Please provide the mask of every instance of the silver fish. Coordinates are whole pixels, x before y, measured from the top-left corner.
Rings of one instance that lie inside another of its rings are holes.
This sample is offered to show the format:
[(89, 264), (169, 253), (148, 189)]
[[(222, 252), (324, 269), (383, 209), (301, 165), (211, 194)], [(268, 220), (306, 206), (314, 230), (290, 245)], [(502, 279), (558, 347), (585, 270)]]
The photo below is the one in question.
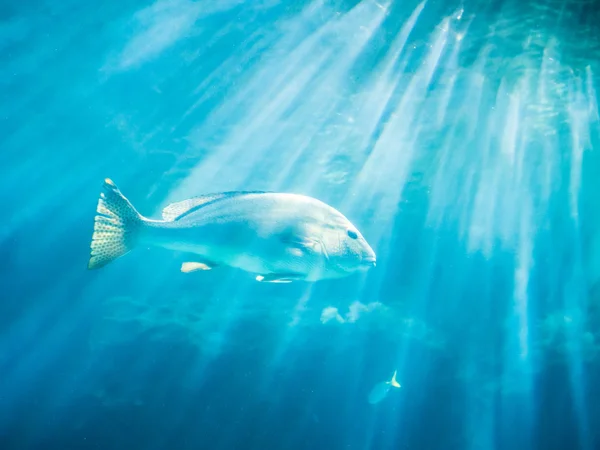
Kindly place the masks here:
[(212, 269), (219, 266), (230, 266), (255, 274), (257, 281), (271, 282), (312, 281), (342, 277), (376, 266), (376, 255), (362, 235), (345, 216), (330, 206), (316, 199), (304, 195), (252, 191), (219, 193), (200, 196), (168, 205), (162, 212), (163, 220), (153, 220), (141, 216), (110, 179), (106, 179), (98, 202), (88, 268), (93, 269), (102, 267), (139, 245), (154, 246), (196, 254), (195, 260), (182, 264), (181, 271), (186, 272)]
[(387, 395), (392, 387), (396, 388), (400, 388), (401, 386), (396, 379), (397, 371), (395, 371), (391, 380), (382, 382), (375, 385), (370, 392), (368, 398), (368, 402), (371, 404), (376, 404), (383, 400)]

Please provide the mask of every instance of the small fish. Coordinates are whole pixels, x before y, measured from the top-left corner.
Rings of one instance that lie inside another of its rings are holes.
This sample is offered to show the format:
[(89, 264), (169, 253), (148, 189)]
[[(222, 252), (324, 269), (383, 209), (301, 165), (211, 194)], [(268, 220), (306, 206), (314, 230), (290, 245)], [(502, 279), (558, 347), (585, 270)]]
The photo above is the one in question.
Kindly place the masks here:
[(342, 277), (374, 267), (376, 263), (376, 255), (362, 235), (345, 216), (330, 206), (314, 198), (295, 194), (252, 191), (219, 193), (200, 196), (168, 205), (162, 212), (163, 220), (153, 220), (141, 216), (110, 179), (105, 179), (97, 207), (88, 269), (96, 269), (102, 267), (139, 245), (156, 246), (198, 255), (196, 260), (183, 263), (181, 272), (207, 271), (220, 266), (230, 266), (255, 274), (258, 282), (286, 283), (298, 280), (313, 281)]
[(391, 388), (391, 387), (400, 388), (401, 386), (396, 380), (397, 371), (395, 371), (391, 380), (379, 383), (375, 385), (369, 394), (368, 400), (370, 404), (376, 404), (383, 400), (387, 395)]

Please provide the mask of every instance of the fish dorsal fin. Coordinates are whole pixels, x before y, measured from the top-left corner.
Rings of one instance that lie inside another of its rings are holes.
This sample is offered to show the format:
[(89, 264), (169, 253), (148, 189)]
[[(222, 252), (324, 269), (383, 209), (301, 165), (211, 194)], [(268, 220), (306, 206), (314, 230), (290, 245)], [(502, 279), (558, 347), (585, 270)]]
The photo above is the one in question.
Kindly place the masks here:
[(215, 200), (223, 198), (224, 194), (215, 194), (211, 195), (200, 196), (188, 199), (178, 202), (170, 204), (162, 210), (162, 216), (164, 221), (175, 221), (180, 216), (188, 212), (192, 209), (199, 207)]
[(265, 193), (264, 191), (229, 191), (231, 192), (213, 193), (191, 198), (170, 204), (162, 210), (162, 216), (164, 221), (175, 221), (188, 214), (198, 209), (207, 205), (223, 199), (243, 195)]
[(396, 379), (397, 371), (395, 371), (392, 378), (391, 383), (390, 381), (391, 386), (395, 387), (396, 388), (400, 388), (401, 386), (397, 381)]

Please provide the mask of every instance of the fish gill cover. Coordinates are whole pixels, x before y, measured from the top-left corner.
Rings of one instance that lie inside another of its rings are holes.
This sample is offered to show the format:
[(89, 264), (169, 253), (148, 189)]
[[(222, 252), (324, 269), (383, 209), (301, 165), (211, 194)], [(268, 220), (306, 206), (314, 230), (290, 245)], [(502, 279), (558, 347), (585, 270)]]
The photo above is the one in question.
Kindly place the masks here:
[[(80, 2), (35, 1), (0, 4), (0, 156), (1, 180), (0, 271), (0, 448), (5, 449), (167, 448), (258, 449), (595, 449), (600, 445), (597, 397), (600, 282), (598, 111), (596, 88), (600, 71), (600, 11), (594, 1), (381, 1), (183, 0)], [(265, 190), (308, 194), (336, 207), (356, 225), (377, 253), (377, 267), (356, 276), (314, 283), (264, 284), (243, 272), (225, 268), (185, 274), (178, 271), (190, 254), (141, 247), (94, 273), (86, 270), (96, 202), (105, 177), (116, 180), (141, 213), (157, 219), (165, 205), (201, 194), (237, 190)], [(374, 406), (366, 402), (371, 389), (395, 372), (402, 387)]]

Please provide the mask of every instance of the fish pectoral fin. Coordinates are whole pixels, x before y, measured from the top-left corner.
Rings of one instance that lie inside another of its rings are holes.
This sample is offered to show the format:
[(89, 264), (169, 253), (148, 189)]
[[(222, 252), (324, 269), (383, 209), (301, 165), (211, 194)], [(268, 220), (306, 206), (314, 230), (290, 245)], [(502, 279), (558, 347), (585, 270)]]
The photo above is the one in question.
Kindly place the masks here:
[(303, 250), (299, 248), (295, 247), (291, 247), (287, 249), (287, 252), (292, 256), (300, 258), (304, 256), (305, 254)]
[(183, 262), (181, 268), (181, 272), (188, 273), (198, 271), (205, 271), (210, 270), (215, 267), (217, 267), (217, 264), (210, 263), (196, 262)]
[(329, 255), (325, 246), (322, 241), (319, 240), (318, 242), (321, 253), (326, 260), (329, 260)]
[(329, 255), (325, 246), (321, 240), (317, 238), (305, 238), (302, 242), (303, 248), (308, 249), (312, 252), (316, 254), (322, 255), (325, 259), (329, 259)]
[(319, 239), (287, 232), (281, 235), (281, 241), (289, 246), (288, 252), (293, 255), (299, 257), (305, 256), (305, 253), (310, 252), (323, 253), (324, 247)]
[(290, 274), (274, 274), (260, 275), (256, 276), (256, 281), (262, 282), (277, 283), (291, 283), (292, 281), (301, 280), (302, 276), (298, 274), (288, 273)]

